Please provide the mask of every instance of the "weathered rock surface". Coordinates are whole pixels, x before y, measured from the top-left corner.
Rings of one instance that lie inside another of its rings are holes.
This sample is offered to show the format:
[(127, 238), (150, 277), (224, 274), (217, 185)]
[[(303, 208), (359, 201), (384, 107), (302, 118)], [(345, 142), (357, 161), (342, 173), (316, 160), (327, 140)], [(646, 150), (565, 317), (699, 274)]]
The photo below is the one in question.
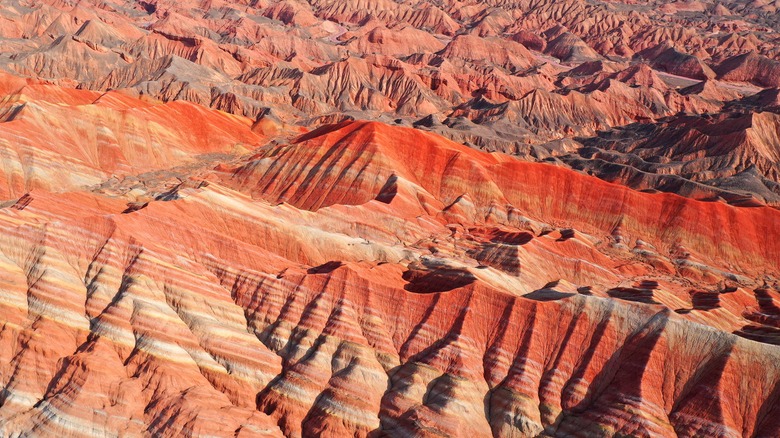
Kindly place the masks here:
[(253, 1), (9, 0), (0, 11), (0, 436), (467, 436), (664, 436), (772, 437), (780, 435), (780, 108), (777, 79), (777, 4), (768, 2), (666, 2), (309, 0)]
[[(647, 187), (696, 197), (699, 192), (682, 187), (704, 185), (707, 192), (720, 192), (718, 187), (682, 172), (674, 183), (659, 169), (631, 165), (634, 158), (615, 148), (596, 159), (576, 145), (607, 131), (637, 124), (651, 124), (682, 116), (720, 114), (726, 117), (745, 112), (732, 103), (749, 99), (763, 87), (778, 88), (778, 23), (772, 14), (776, 5), (760, 3), (655, 1), (646, 4), (568, 1), (413, 2), (320, 0), (302, 1), (139, 2), (134, 0), (29, 2), (12, 0), (2, 10), (0, 69), (70, 87), (147, 96), (165, 102), (184, 100), (257, 120), (270, 116), (279, 123), (265, 134), (278, 135), (347, 119), (379, 119), (429, 130), (477, 148), (507, 152), (529, 161), (550, 160), (593, 173), (610, 181), (626, 180), (625, 174), (637, 175)], [(751, 194), (758, 202), (775, 206), (777, 200), (763, 189)], [(772, 184), (780, 182), (764, 165), (750, 162)], [(780, 109), (752, 100), (748, 111)], [(747, 169), (735, 166), (730, 177)]]
[[(641, 193), (551, 165), (522, 162), (502, 154), (485, 154), (420, 131), (366, 122), (349, 122), (305, 134), (288, 144), (268, 145), (167, 190), (147, 174), (118, 181), (90, 192), (34, 190), (0, 210), (3, 295), (1, 432), (65, 435), (141, 434), (160, 435), (354, 435), (381, 434), (525, 436), (531, 434), (775, 435), (779, 352), (768, 332), (776, 328), (778, 242), (779, 212), (766, 208), (748, 209), (690, 200), (675, 195)], [(134, 192), (146, 192), (146, 203), (128, 203)], [(250, 125), (239, 123), (232, 135), (250, 135)]]

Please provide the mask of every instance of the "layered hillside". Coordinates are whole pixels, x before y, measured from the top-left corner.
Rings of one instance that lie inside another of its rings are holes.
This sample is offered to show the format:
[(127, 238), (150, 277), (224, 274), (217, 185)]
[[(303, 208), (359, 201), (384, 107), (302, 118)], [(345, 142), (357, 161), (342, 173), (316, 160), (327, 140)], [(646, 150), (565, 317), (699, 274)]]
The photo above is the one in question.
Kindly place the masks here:
[(420, 436), (509, 437), (554, 436), (774, 437), (780, 435), (780, 103), (773, 67), (780, 62), (775, 3), (741, 2), (366, 1), (9, 0), (0, 6), (0, 436), (287, 436)]
[[(233, 117), (230, 125), (207, 125), (192, 116), (209, 110), (142, 101), (109, 93), (89, 103), (92, 92), (44, 93), (49, 102), (35, 99), (31, 91), (19, 94), (27, 107), (40, 107), (39, 119), (54, 121), (67, 114), (143, 114), (166, 110), (157, 131), (168, 135), (165, 149), (183, 154), (174, 167), (131, 175), (133, 162), (125, 155), (112, 170), (96, 158), (58, 146), (59, 157), (80, 165), (57, 169), (49, 165), (48, 181), (67, 181), (83, 172), (106, 181), (90, 188), (30, 186), (4, 188), (27, 193), (0, 210), (3, 266), (2, 433), (81, 436), (121, 433), (128, 435), (311, 435), (380, 434), (525, 436), (538, 434), (775, 435), (780, 360), (776, 268), (780, 260), (778, 212), (770, 208), (741, 208), (689, 200), (675, 195), (642, 193), (551, 165), (522, 162), (503, 154), (478, 152), (434, 135), (374, 122), (346, 122), (268, 145), (252, 131), (250, 120)], [(230, 137), (213, 137), (216, 152), (194, 147), (182, 132), (223, 132), (229, 126)], [(122, 126), (101, 128), (116, 138), (128, 137), (134, 118)], [(43, 155), (52, 144), (31, 138), (30, 154)], [(175, 111), (191, 111), (189, 119), (177, 120)], [(239, 147), (255, 150), (246, 154), (224, 153)], [(29, 120), (22, 111), (10, 124)]]
[[(780, 55), (776, 4), (769, 2), (677, 2), (489, 1), (302, 1), (298, 0), (179, 2), (156, 0), (48, 0), (40, 2), (9, 0), (0, 11), (0, 70), (60, 85), (102, 92), (113, 90), (163, 101), (186, 101), (262, 121), (267, 136), (344, 120), (371, 119), (429, 130), (476, 148), (506, 152), (531, 161), (547, 160), (628, 185), (681, 194), (699, 199), (716, 199), (776, 207), (780, 201), (777, 160), (766, 161), (766, 146), (776, 152), (776, 145), (756, 145), (744, 124), (713, 175), (700, 170), (711, 164), (688, 153), (660, 152), (671, 161), (661, 168), (611, 142), (597, 142), (603, 132), (656, 124), (705, 123), (713, 116), (719, 119), (780, 110), (770, 96), (753, 97), (760, 92), (776, 94), (780, 83)], [(666, 138), (658, 131), (657, 144)]]

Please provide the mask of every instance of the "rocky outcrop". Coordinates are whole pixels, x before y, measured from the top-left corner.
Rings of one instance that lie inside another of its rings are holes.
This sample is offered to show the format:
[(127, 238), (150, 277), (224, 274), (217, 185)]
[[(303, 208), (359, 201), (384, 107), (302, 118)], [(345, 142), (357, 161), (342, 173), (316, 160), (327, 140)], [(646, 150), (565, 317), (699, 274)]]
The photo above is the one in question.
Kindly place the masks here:
[(780, 87), (780, 62), (778, 61), (759, 56), (754, 53), (747, 53), (726, 60), (718, 66), (717, 72), (719, 78), (726, 80), (745, 82), (751, 82), (764, 87)]
[[(222, 2), (218, 4), (162, 2), (131, 3), (115, 0), (99, 4), (48, 2), (32, 7), (15, 0), (3, 12), (3, 48), (0, 67), (8, 71), (61, 85), (103, 92), (114, 90), (167, 102), (183, 100), (257, 120), (272, 113), (286, 131), (317, 128), (322, 123), (348, 119), (375, 119), (427, 129), (476, 148), (510, 153), (531, 161), (551, 159), (618, 182), (613, 173), (577, 142), (588, 143), (597, 133), (639, 124), (665, 123), (665, 118), (694, 114), (734, 114), (738, 108), (771, 108), (761, 96), (749, 99), (764, 86), (771, 86), (777, 47), (762, 15), (745, 6), (727, 5), (720, 8), (661, 2), (628, 10), (603, 3), (502, 1), (474, 4), (416, 1), (406, 4), (389, 1), (315, 1)], [(687, 172), (672, 183), (659, 167), (644, 166), (625, 170), (646, 187), (691, 195), (702, 183), (708, 193), (722, 192), (708, 182), (712, 178), (694, 179)], [(612, 148), (609, 163), (630, 166), (635, 160)], [(764, 164), (756, 164), (761, 176), (771, 183), (778, 182)], [(771, 200), (765, 189), (756, 199)], [(731, 169), (732, 175), (745, 170), (744, 166)], [(724, 8), (743, 19), (737, 22)], [(441, 124), (422, 123), (430, 117)]]
[(780, 171), (780, 100), (772, 76), (778, 57), (776, 7), (765, 3), (639, 2), (489, 0), (485, 1), (295, 0), (238, 1), (8, 0), (0, 9), (0, 436), (685, 436), (780, 436)]
[[(756, 283), (780, 261), (778, 243), (760, 237), (778, 233), (776, 210), (746, 209), (633, 191), (564, 169), (476, 151), (420, 131), (354, 121), (311, 132), (284, 146), (269, 146), (235, 164), (225, 163), (196, 184), (186, 183), (153, 197), (141, 208), (127, 209), (121, 191), (53, 193), (38, 189), (0, 210), (3, 285), (0, 362), (3, 388), (2, 433), (80, 434), (119, 431), (129, 434), (305, 436), (316, 434), (502, 435), (595, 433), (691, 436), (721, 432), (736, 435), (775, 435), (780, 427), (775, 421), (778, 350), (774, 345), (754, 341), (745, 326), (771, 328), (771, 320), (743, 319), (759, 306), (771, 314), (772, 300), (780, 300), (776, 287)], [(734, 229), (718, 228), (729, 217)], [(254, 194), (257, 202), (230, 187)], [(741, 413), (724, 416), (727, 406)]]

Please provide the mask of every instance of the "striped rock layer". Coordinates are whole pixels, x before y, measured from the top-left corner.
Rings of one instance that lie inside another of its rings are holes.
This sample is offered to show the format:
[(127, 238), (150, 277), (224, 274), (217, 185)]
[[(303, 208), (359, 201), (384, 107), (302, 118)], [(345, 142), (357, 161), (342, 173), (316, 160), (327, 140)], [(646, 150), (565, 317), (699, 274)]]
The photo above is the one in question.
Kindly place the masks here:
[(770, 437), (780, 435), (780, 294), (778, 290), (780, 211), (766, 207), (740, 207), (665, 194), (640, 192), (557, 166), (519, 161), (505, 154), (479, 152), (429, 133), (372, 122), (346, 122), (273, 142), (252, 131), (252, 121), (190, 104), (138, 100), (113, 91), (105, 94), (28, 84), (13, 94), (23, 108), (0, 125), (0, 139), (6, 139), (0, 220), (0, 436), (670, 436)]

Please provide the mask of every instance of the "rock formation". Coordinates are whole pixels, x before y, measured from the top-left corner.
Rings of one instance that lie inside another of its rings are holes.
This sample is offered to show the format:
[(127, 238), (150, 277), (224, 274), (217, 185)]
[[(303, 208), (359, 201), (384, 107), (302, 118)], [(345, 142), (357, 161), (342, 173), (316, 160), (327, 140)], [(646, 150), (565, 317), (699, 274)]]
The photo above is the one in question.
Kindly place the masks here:
[(780, 116), (777, 2), (593, 2), (569, 1), (213, 0), (209, 2), (161, 0), (8, 0), (0, 8), (0, 436), (467, 436), (664, 436), (774, 437), (780, 433)]

